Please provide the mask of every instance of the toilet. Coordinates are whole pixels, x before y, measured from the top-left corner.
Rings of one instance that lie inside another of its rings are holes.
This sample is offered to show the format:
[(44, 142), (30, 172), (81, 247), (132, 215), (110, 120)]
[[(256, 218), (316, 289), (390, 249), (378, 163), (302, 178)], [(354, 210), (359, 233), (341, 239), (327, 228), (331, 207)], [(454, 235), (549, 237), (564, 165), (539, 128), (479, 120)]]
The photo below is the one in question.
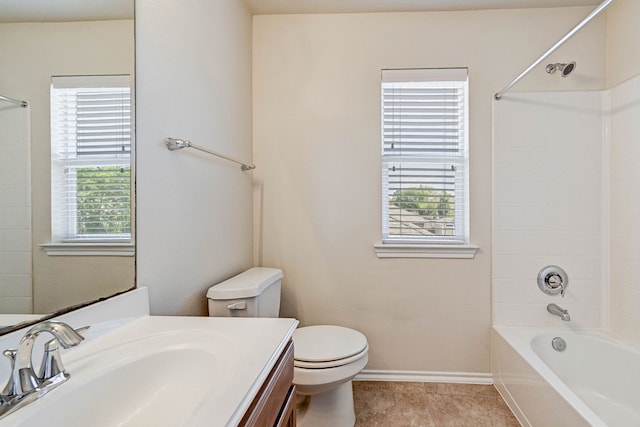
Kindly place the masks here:
[[(366, 337), (360, 332), (345, 327), (329, 325), (317, 325), (298, 328), (293, 334), (294, 348), (294, 382), (299, 398), (297, 420), (298, 426), (319, 427), (352, 427), (355, 423), (352, 387), (352, 380), (368, 363), (368, 345)], [(280, 298), (282, 271), (274, 268), (256, 267), (209, 288), (207, 294), (209, 315), (215, 317), (279, 317)]]

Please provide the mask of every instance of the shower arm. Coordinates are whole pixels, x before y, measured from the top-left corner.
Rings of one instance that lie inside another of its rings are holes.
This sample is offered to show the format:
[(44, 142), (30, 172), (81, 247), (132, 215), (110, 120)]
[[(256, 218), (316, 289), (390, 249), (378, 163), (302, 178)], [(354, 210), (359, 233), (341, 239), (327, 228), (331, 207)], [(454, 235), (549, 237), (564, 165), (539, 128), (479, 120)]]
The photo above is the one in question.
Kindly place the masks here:
[(605, 0), (598, 6), (585, 18), (555, 44), (538, 59), (533, 63), (499, 92), (494, 95), (494, 100), (500, 100), (504, 94), (508, 91), (531, 71), (562, 45), (570, 38), (594, 18), (611, 4), (615, 0)]
[(16, 104), (24, 108), (26, 108), (28, 105), (26, 101), (22, 101), (18, 100), (8, 97), (0, 95), (0, 100), (1, 100)]

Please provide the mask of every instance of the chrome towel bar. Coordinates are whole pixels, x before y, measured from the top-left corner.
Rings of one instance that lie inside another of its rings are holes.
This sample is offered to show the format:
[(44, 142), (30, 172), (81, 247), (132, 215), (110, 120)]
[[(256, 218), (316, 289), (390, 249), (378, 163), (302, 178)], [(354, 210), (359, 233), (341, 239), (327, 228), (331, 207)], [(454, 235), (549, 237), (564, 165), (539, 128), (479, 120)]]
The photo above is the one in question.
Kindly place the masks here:
[(257, 167), (252, 163), (246, 163), (233, 158), (191, 143), (190, 141), (180, 139), (172, 138), (166, 138), (165, 143), (169, 151), (173, 151), (188, 147), (196, 149), (230, 161), (241, 165), (241, 170), (246, 171), (255, 169)]

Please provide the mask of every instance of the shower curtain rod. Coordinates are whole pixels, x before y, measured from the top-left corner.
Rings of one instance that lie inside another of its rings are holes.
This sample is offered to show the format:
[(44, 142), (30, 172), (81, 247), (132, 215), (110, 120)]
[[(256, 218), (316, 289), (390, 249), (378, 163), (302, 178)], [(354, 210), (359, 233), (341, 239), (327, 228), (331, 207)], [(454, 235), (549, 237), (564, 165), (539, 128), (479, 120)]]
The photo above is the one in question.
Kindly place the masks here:
[(605, 0), (598, 6), (585, 18), (554, 45), (537, 60), (533, 63), (499, 92), (494, 95), (495, 100), (500, 100), (505, 93), (509, 91), (512, 87), (528, 74), (531, 70), (541, 63), (545, 59), (594, 18), (611, 4), (615, 0)]
[(3, 100), (12, 103), (16, 104), (24, 108), (28, 105), (26, 101), (22, 101), (18, 100), (8, 97), (0, 95), (0, 100)]
[(180, 139), (172, 138), (165, 138), (165, 144), (170, 151), (178, 150), (184, 148), (193, 148), (213, 155), (230, 161), (241, 165), (241, 170), (244, 171), (252, 170), (256, 168), (255, 164), (251, 164), (240, 161), (233, 158), (191, 143), (190, 141)]

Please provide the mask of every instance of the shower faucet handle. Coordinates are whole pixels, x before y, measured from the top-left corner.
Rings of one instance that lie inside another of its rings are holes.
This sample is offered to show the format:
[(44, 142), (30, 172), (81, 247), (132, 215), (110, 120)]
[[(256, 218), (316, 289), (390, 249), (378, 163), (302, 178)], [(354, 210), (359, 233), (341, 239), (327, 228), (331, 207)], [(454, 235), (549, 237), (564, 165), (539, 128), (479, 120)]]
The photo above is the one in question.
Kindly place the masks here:
[(551, 265), (544, 268), (539, 272), (537, 280), (539, 288), (547, 295), (556, 295), (560, 292), (561, 297), (564, 297), (568, 283), (568, 275), (563, 269), (557, 266)]
[(560, 289), (560, 293), (563, 298), (564, 296), (565, 290), (564, 281), (562, 277), (557, 273), (550, 273), (545, 279), (549, 286), (553, 289), (561, 288)]

